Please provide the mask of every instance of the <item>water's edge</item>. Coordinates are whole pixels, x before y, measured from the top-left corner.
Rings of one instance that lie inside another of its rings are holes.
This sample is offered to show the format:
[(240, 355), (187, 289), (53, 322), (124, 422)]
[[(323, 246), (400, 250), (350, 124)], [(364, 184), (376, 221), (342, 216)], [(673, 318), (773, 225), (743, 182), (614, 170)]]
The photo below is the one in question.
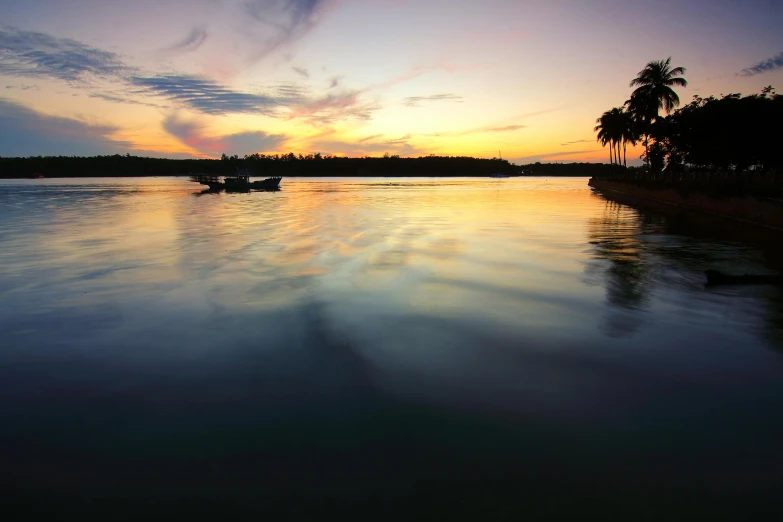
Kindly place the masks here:
[(674, 188), (650, 188), (628, 183), (591, 178), (588, 185), (615, 199), (621, 203), (653, 202), (675, 207), (679, 207), (733, 219), (739, 222), (755, 226), (762, 225), (778, 231), (783, 231), (783, 206), (772, 200), (764, 200), (749, 196), (743, 197), (715, 198), (708, 195), (699, 193), (683, 194)]

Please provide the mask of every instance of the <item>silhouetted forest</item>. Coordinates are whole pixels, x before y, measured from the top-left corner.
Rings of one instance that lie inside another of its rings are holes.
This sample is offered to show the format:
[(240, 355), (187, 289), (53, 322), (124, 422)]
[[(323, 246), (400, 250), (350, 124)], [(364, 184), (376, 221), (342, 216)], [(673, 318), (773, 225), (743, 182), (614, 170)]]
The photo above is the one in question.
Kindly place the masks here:
[(742, 97), (739, 93), (705, 98), (694, 96), (692, 102), (680, 108), (680, 99), (672, 87), (687, 87), (687, 81), (682, 76), (687, 70), (683, 67), (672, 67), (670, 59), (650, 62), (629, 84), (636, 89), (623, 105), (605, 112), (596, 120), (597, 140), (609, 148), (610, 163), (625, 166), (627, 145), (641, 143), (645, 149), (642, 157), (649, 172), (653, 174), (664, 171), (683, 172), (686, 166), (725, 171), (740, 172), (747, 170), (775, 170), (783, 166), (783, 158), (779, 153), (779, 144), (783, 142), (783, 96), (776, 94), (772, 86), (764, 88), (761, 93)]
[(17, 158), (0, 158), (0, 178), (27, 178), (41, 175), (48, 178), (69, 177), (109, 177), (174, 176), (196, 174), (221, 175), (233, 175), (239, 169), (248, 171), (252, 176), (315, 176), (334, 177), (351, 176), (426, 177), (449, 176), (488, 176), (494, 173), (503, 173), (513, 175), (525, 174), (555, 176), (588, 176), (611, 173), (617, 167), (599, 163), (549, 164), (537, 163), (521, 167), (500, 159), (483, 159), (468, 157), (429, 156), (414, 158), (401, 158), (397, 156), (351, 158), (310, 154), (306, 156), (290, 153), (281, 155), (252, 154), (243, 157), (223, 155), (222, 159), (167, 159), (117, 155), (90, 157), (70, 157), (66, 156)]

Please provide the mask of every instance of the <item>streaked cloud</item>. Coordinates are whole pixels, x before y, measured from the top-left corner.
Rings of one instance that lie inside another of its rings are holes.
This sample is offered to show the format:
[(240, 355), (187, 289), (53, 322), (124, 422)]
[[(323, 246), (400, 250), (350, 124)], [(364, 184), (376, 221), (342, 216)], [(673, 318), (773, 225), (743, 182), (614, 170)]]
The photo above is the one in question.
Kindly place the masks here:
[(401, 156), (412, 156), (420, 154), (422, 152), (414, 146), (403, 139), (375, 143), (371, 142), (360, 143), (344, 140), (315, 140), (310, 142), (310, 150), (326, 153), (353, 156), (377, 155), (381, 153), (397, 154)]
[(40, 87), (36, 85), (29, 85), (24, 84), (20, 85), (6, 85), (5, 88), (8, 89), (18, 89), (24, 91), (32, 90), (39, 91), (40, 91)]
[(305, 79), (309, 79), (310, 75), (308, 70), (304, 68), (296, 67), (292, 67), (292, 70), (300, 76)]
[(92, 47), (74, 40), (54, 37), (43, 33), (23, 30), (11, 27), (0, 28), (0, 74), (33, 77), (49, 77), (71, 82), (86, 80), (90, 76), (107, 77), (123, 73), (127, 68), (117, 54)]
[(133, 77), (129, 80), (133, 86), (140, 88), (142, 93), (155, 94), (180, 103), (190, 108), (203, 113), (213, 115), (235, 113), (244, 113), (273, 115), (282, 107), (301, 102), (296, 94), (289, 91), (283, 94), (277, 93), (267, 95), (241, 92), (233, 90), (207, 78), (191, 75), (182, 75), (173, 74), (150, 77)]
[(519, 158), (515, 158), (510, 161), (517, 163), (522, 163), (547, 162), (556, 161), (566, 156), (581, 155), (593, 154), (598, 153), (602, 153), (602, 149), (584, 149), (586, 150), (569, 151), (565, 152), (561, 151), (523, 157)]
[(373, 113), (381, 108), (380, 104), (372, 100), (368, 101), (361, 97), (362, 91), (347, 90), (342, 92), (330, 93), (320, 97), (304, 101), (291, 109), (290, 118), (300, 118), (316, 125), (327, 125), (339, 120), (352, 119), (365, 121), (371, 119)]
[(245, 14), (251, 19), (263, 25), (266, 30), (267, 34), (252, 58), (260, 59), (282, 46), (300, 39), (312, 29), (317, 23), (319, 14), (326, 5), (333, 2), (333, 0), (246, 0), (243, 4)]
[(116, 127), (86, 122), (74, 119), (44, 115), (26, 107), (0, 98), (0, 156), (10, 157), (40, 155), (74, 155), (85, 156), (103, 154), (123, 153), (132, 149), (132, 144), (112, 139), (111, 135), (118, 131)]
[(479, 129), (479, 132), (511, 132), (522, 129), (527, 127), (524, 125), (506, 125), (508, 126), (492, 127), (486, 127)]
[(406, 97), (403, 101), (406, 106), (411, 107), (421, 107), (423, 102), (444, 101), (462, 102), (463, 98), (464, 97), (450, 93), (444, 94), (436, 94), (428, 96), (422, 96)]
[(737, 75), (742, 76), (753, 76), (777, 70), (783, 68), (783, 51), (773, 57), (758, 63), (750, 67), (744, 69)]
[(198, 26), (193, 28), (189, 34), (182, 40), (170, 46), (166, 47), (161, 50), (161, 53), (166, 54), (181, 54), (195, 51), (206, 41), (209, 36), (205, 26)]
[(163, 127), (165, 131), (193, 149), (210, 156), (217, 156), (223, 153), (231, 155), (236, 154), (241, 156), (258, 152), (269, 152), (279, 150), (280, 145), (288, 139), (284, 134), (269, 134), (262, 131), (253, 131), (237, 133), (223, 136), (215, 136), (206, 132), (204, 126), (196, 122), (179, 118), (175, 114), (166, 118), (163, 122)]
[[(74, 40), (57, 38), (46, 34), (9, 28), (5, 28), (0, 31), (0, 74), (34, 77), (45, 77), (73, 82), (84, 80), (91, 76), (102, 77), (113, 77), (136, 88), (136, 92), (131, 93), (126, 97), (108, 93), (92, 92), (89, 96), (115, 102), (156, 106), (130, 98), (132, 94), (156, 95), (182, 104), (205, 114), (251, 113), (270, 115), (282, 107), (303, 103), (304, 90), (293, 85), (280, 85), (267, 94), (250, 93), (233, 90), (207, 78), (186, 74), (146, 75), (138, 69), (126, 66), (119, 55), (88, 46)], [(197, 28), (179, 47), (196, 44), (201, 40), (201, 29)]]
[(393, 139), (392, 139), (381, 142), (381, 144), (390, 145), (392, 145), (407, 144), (410, 139), (412, 138), (412, 134), (407, 134), (399, 138)]
[(596, 141), (595, 139), (586, 139), (582, 140), (578, 140), (569, 142), (562, 143), (561, 146), (565, 146), (582, 143), (592, 143)]
[(168, 108), (164, 105), (161, 105), (140, 101), (127, 97), (103, 93), (99, 93), (90, 93), (87, 97), (93, 98), (100, 99), (111, 102), (152, 107), (155, 108), (162, 108), (160, 109)]
[(437, 132), (437, 133), (426, 134), (427, 136), (442, 137), (446, 137), (463, 136), (473, 134), (487, 133), (504, 132), (514, 132), (526, 128), (526, 125), (516, 124), (518, 125), (494, 126), (487, 126), (477, 127), (460, 131)]

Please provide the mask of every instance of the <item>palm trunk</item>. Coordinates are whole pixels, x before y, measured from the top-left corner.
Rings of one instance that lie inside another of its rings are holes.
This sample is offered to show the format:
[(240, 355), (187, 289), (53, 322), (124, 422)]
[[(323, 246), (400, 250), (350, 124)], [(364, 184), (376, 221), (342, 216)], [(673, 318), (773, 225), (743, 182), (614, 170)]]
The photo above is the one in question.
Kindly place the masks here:
[(613, 155), (611, 145), (610, 148), (610, 165), (613, 164)]
[(623, 161), (624, 167), (628, 168), (627, 167), (627, 159), (626, 155), (627, 145), (627, 140), (623, 140)]

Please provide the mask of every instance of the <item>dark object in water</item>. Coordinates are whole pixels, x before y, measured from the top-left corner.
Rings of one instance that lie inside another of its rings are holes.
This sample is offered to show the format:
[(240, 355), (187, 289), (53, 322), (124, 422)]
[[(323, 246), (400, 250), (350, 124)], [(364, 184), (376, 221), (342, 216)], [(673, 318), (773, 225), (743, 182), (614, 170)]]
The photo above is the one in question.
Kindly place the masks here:
[(221, 190), (241, 192), (245, 192), (251, 190), (278, 190), (282, 177), (272, 177), (262, 180), (250, 182), (248, 172), (243, 173), (239, 173), (234, 176), (226, 176), (221, 180), (219, 176), (196, 175), (191, 177), (191, 181), (209, 186), (210, 190), (217, 191)]
[(708, 285), (738, 285), (761, 284), (783, 285), (783, 275), (750, 275), (746, 274), (740, 275), (736, 275), (726, 274), (717, 270), (705, 270)]

